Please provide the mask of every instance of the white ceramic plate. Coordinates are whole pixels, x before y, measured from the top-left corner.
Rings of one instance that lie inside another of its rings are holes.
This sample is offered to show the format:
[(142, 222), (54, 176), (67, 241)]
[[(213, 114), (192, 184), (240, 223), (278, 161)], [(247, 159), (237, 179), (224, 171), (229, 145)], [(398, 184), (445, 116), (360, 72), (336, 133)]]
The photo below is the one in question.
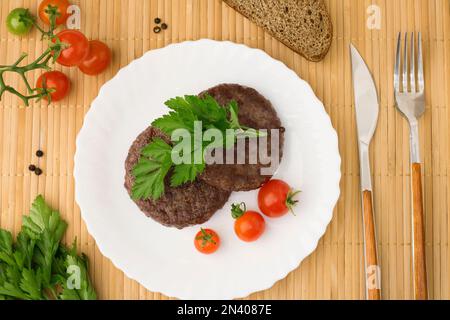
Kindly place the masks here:
[[(75, 163), (76, 198), (89, 231), (96, 241), (100, 251), (129, 277), (136, 280), (150, 290), (183, 299), (227, 299), (244, 297), (254, 292), (267, 289), (297, 267), (316, 247), (332, 217), (333, 209), (339, 196), (340, 164), (337, 136), (321, 103), (314, 94), (309, 85), (283, 64), (261, 51), (232, 43), (201, 40), (170, 45), (162, 49), (150, 51), (124, 68), (110, 81), (104, 85), (85, 118), (84, 125), (78, 136)], [(130, 146), (136, 137), (156, 118), (168, 112), (163, 102), (172, 97), (188, 94), (195, 94), (221, 83), (237, 83), (255, 88), (273, 103), (286, 129), (285, 155), (276, 177), (287, 180), (295, 189), (301, 189), (300, 204), (295, 208), (296, 216), (289, 214), (278, 220), (267, 220), (267, 230), (260, 240), (250, 244), (242, 242), (235, 235), (229, 209), (232, 203), (245, 201), (249, 209), (257, 209), (257, 191), (233, 194), (223, 209), (218, 211), (204, 226), (215, 230), (221, 235), (222, 245), (219, 251), (210, 257), (197, 252), (193, 245), (193, 239), (200, 226), (179, 230), (164, 227), (144, 216), (130, 199), (124, 187), (124, 163)]]

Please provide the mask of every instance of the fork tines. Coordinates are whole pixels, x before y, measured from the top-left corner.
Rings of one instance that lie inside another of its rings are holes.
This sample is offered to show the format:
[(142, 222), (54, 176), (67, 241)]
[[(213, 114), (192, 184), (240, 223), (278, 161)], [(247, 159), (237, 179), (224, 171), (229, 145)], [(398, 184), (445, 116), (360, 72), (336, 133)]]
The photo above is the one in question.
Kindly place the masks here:
[[(405, 32), (403, 56), (401, 52), (402, 42), (402, 34), (398, 33), (397, 50), (394, 77), (394, 85), (396, 92), (424, 92), (424, 86), (423, 64), (422, 45), (422, 37), (420, 31), (418, 34), (418, 38), (417, 70), (416, 67), (416, 57), (415, 52), (416, 48), (415, 41), (415, 34), (411, 32), (411, 38), (409, 41), (410, 48), (408, 51), (408, 33)], [(400, 80), (400, 67), (403, 66), (403, 71)], [(399, 86), (401, 82), (402, 86)]]

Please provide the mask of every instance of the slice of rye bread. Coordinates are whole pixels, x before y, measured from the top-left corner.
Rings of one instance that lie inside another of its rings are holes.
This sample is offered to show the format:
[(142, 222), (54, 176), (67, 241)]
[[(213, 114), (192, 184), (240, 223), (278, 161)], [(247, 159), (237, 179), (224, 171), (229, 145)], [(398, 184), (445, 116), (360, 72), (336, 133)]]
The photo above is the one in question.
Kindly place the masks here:
[(259, 26), (263, 28), (280, 41), (309, 60), (315, 62), (322, 60), (326, 55), (331, 45), (333, 31), (332, 23), (325, 4), (323, 0), (224, 0), (224, 2), (248, 18)]

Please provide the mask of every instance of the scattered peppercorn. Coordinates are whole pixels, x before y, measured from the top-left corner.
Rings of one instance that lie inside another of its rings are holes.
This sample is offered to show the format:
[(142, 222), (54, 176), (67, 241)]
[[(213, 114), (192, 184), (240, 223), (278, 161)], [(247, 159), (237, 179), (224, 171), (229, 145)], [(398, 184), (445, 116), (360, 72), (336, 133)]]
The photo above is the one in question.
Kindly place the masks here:
[(42, 169), (38, 168), (36, 168), (35, 171), (34, 171), (37, 176), (43, 175), (41, 174), (43, 173)]
[(161, 23), (161, 19), (157, 17), (157, 18), (154, 19), (154, 21), (156, 24), (160, 24)]
[(166, 30), (168, 27), (169, 26), (165, 23), (164, 22), (161, 26), (162, 30)]
[(155, 33), (160, 33), (161, 32), (161, 28), (157, 26), (156, 27), (155, 26), (153, 30), (154, 32)]
[(38, 150), (36, 153), (36, 156), (39, 157), (43, 157), (44, 156), (44, 152), (42, 150)]
[(36, 166), (34, 165), (30, 165), (29, 167), (29, 171), (33, 171), (32, 172), (36, 170)]

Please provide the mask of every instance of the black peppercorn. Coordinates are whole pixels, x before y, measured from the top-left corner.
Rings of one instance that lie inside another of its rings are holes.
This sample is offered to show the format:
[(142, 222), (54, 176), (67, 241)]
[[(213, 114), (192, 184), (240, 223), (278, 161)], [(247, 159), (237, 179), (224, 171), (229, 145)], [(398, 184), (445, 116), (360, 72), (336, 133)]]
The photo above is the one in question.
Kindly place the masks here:
[(36, 168), (35, 171), (34, 171), (37, 176), (43, 175), (41, 174), (43, 173), (42, 169), (38, 168)]
[(168, 26), (166, 23), (163, 23), (161, 26), (162, 29), (165, 30), (169, 27)]
[(161, 28), (157, 26), (156, 27), (155, 26), (153, 30), (154, 32), (155, 33), (160, 33), (161, 32)]
[(36, 170), (36, 166), (35, 165), (31, 165), (28, 167), (29, 171), (33, 171), (32, 172)]
[(160, 24), (161, 23), (161, 19), (157, 17), (157, 18), (154, 19), (155, 24)]
[(42, 150), (38, 150), (36, 153), (36, 156), (39, 157), (43, 157), (44, 156), (44, 152)]

